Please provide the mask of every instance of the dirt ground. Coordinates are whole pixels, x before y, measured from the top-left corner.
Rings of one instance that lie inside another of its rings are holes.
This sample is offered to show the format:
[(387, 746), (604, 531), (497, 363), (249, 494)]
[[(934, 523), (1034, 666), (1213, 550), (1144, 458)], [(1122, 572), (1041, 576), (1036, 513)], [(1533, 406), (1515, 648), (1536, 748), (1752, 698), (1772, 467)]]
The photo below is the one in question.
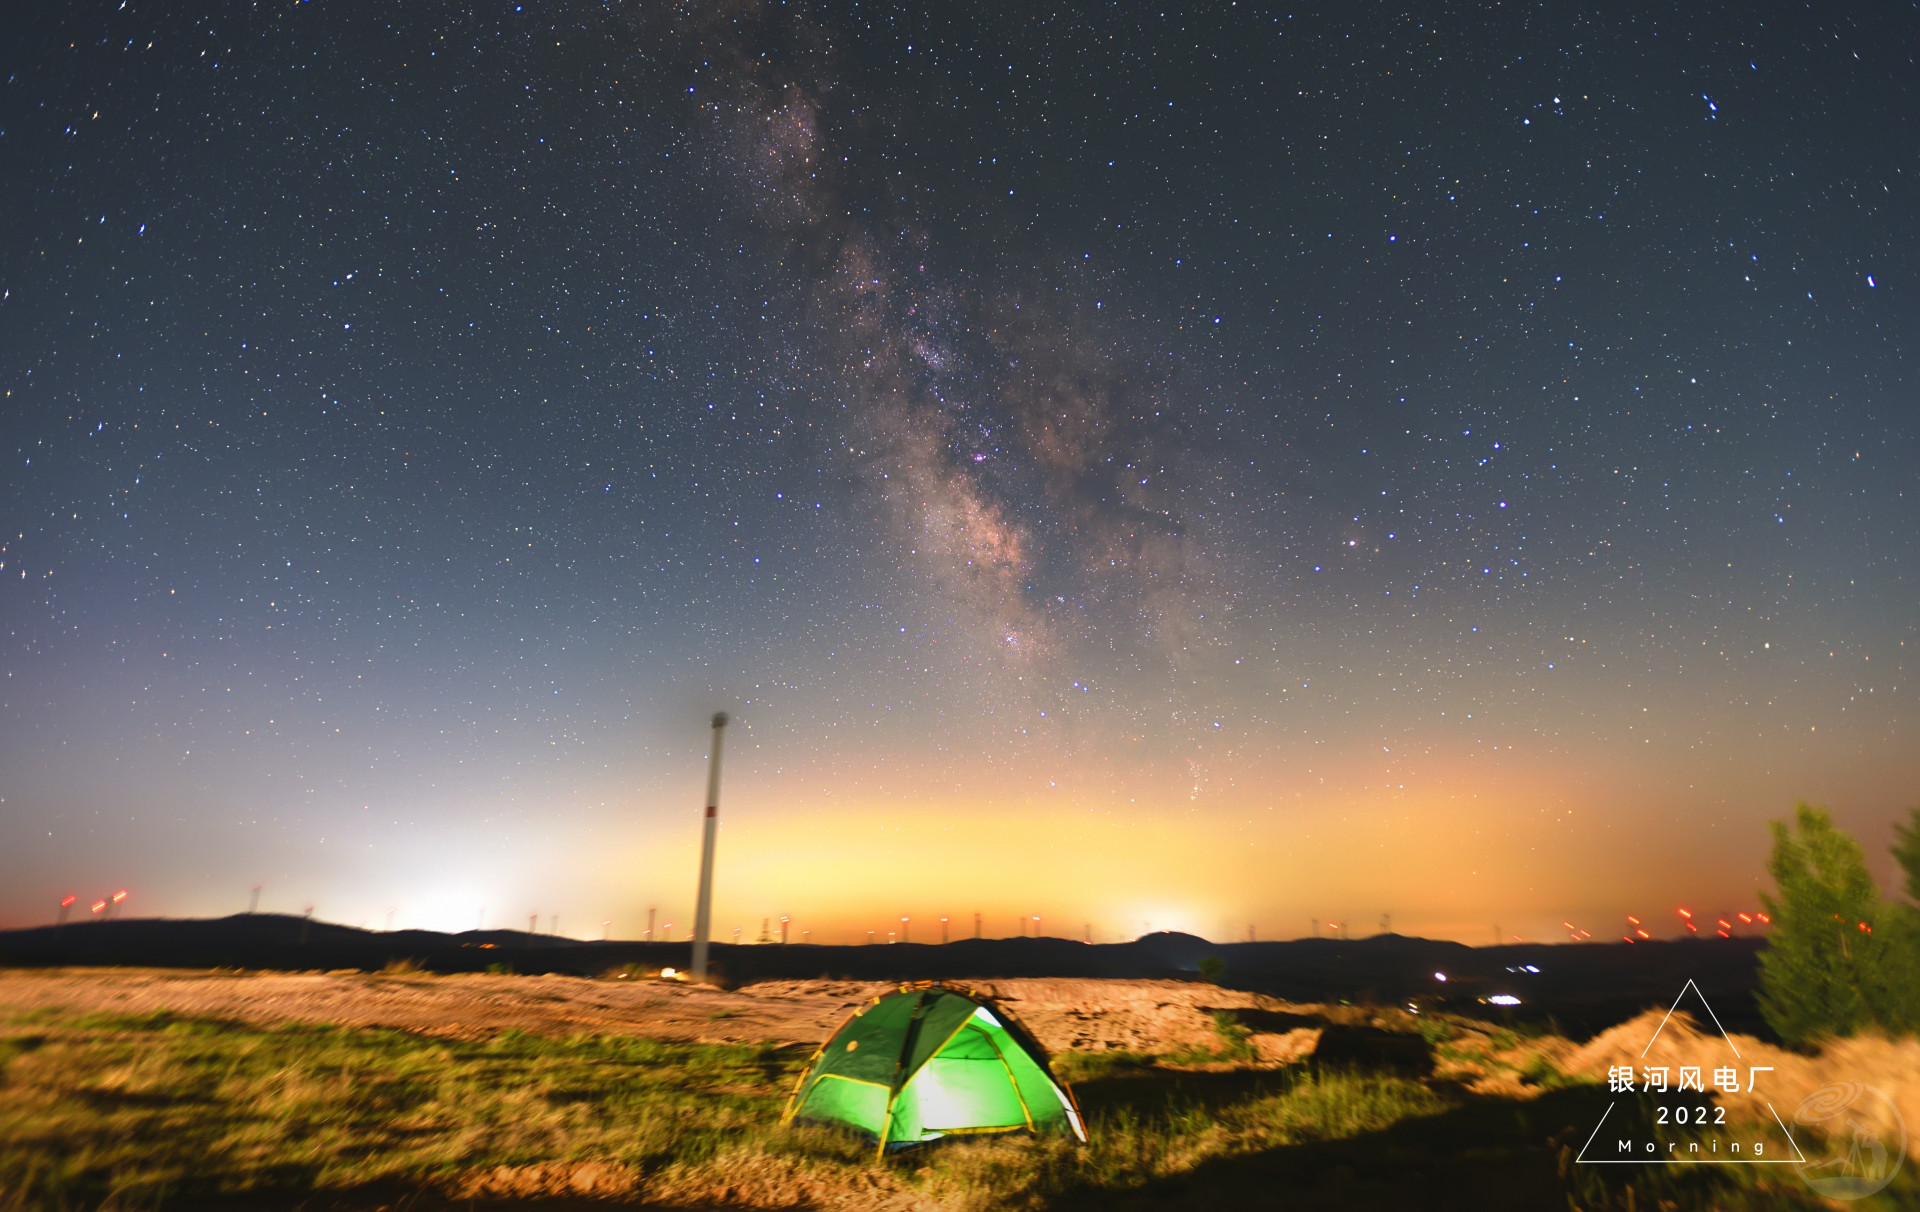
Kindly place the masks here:
[[(1833, 1151), (1842, 1110), (1854, 1135), (1919, 1160), (1920, 1041), (1864, 1037), (1833, 1042), (1814, 1054), (1791, 1052), (1743, 1035), (1727, 1036), (1682, 1014), (1650, 1010), (1583, 1043), (1447, 1016), (1428, 1022), (1393, 1008), (1298, 1005), (1196, 982), (1082, 979), (979, 981), (1054, 1054), (1123, 1051), (1160, 1057), (1149, 1078), (1128, 1065), (1119, 1077), (1088, 1076), (1081, 1095), (1128, 1108), (1143, 1090), (1205, 1099), (1207, 1092), (1255, 1088), (1267, 1075), (1226, 1070), (1271, 1069), (1311, 1057), (1316, 1065), (1384, 1069), (1468, 1096), (1469, 1102), (1388, 1135), (1420, 1187), (1494, 1192), (1487, 1203), (1413, 1201), (1393, 1166), (1369, 1166), (1359, 1141), (1298, 1145), (1214, 1158), (1135, 1192), (1126, 1206), (1241, 1206), (1247, 1194), (1280, 1183), (1331, 1184), (1313, 1207), (1532, 1207), (1511, 1194), (1529, 1173), (1547, 1187), (1599, 1136), (1610, 1069), (1661, 1067), (1678, 1083), (1690, 1067), (1712, 1080), (1721, 1066), (1737, 1066), (1738, 1092), (1722, 1094), (1731, 1133), (1792, 1134), (1791, 1147), (1805, 1145), (1813, 1168), (1843, 1164), (1852, 1155)], [(671, 1042), (773, 1044), (811, 1050), (850, 1012), (893, 985), (843, 981), (767, 981), (727, 990), (661, 980), (347, 971), (295, 973), (112, 969), (0, 970), (0, 1015), (137, 1015), (161, 1011), (261, 1025), (292, 1023), (389, 1028), (448, 1038), (486, 1040), (510, 1029), (546, 1036), (637, 1036)], [(582, 1208), (644, 1197), (655, 1206), (811, 1206), (879, 1212), (981, 1204), (939, 1200), (888, 1171), (822, 1176), (789, 1158), (767, 1156), (726, 1170), (720, 1187), (706, 1170), (668, 1181), (613, 1160), (564, 1158), (469, 1168), (392, 1198), (353, 1191), (340, 1195), (336, 1208)], [(1224, 1009), (1251, 1035), (1258, 1059), (1212, 1060), (1198, 1051), (1223, 1044), (1213, 1016)], [(1559, 1116), (1579, 1120), (1549, 1138), (1544, 1127), (1519, 1145), (1506, 1123), (1559, 1123)], [(1337, 1193), (1364, 1178), (1386, 1194), (1362, 1202)], [(326, 1209), (307, 1192), (279, 1207)]]
[[(142, 1014), (161, 1010), (254, 1023), (296, 1022), (391, 1028), (457, 1038), (485, 1038), (510, 1028), (543, 1035), (624, 1034), (675, 1042), (817, 1044), (854, 1008), (894, 986), (879, 982), (766, 981), (729, 991), (668, 981), (538, 976), (448, 975), (345, 972), (237, 973), (148, 969), (0, 970), (0, 1013), (58, 1009), (76, 1013)], [(1210, 1018), (1214, 1010), (1262, 1011), (1284, 1024), (1302, 1009), (1268, 998), (1187, 982), (1054, 979), (980, 982), (974, 986), (1000, 1000), (1050, 1052), (1114, 1050), (1160, 1053), (1220, 1043)], [(1283, 1064), (1312, 1052), (1321, 1032), (1313, 1026), (1255, 1033), (1252, 1040), (1265, 1064)]]
[[(768, 981), (728, 990), (650, 979), (341, 972), (217, 972), (144, 969), (0, 970), (0, 1015), (38, 1010), (122, 1014), (168, 1011), (260, 1024), (294, 1022), (389, 1028), (462, 1039), (488, 1038), (510, 1028), (541, 1035), (617, 1034), (680, 1042), (816, 1045), (852, 1010), (893, 985), (878, 982)], [(1579, 1046), (1558, 1037), (1513, 1038), (1495, 1048), (1488, 1034), (1469, 1056), (1441, 1057), (1436, 1074), (1485, 1095), (1528, 1100), (1540, 1089), (1522, 1076), (1538, 1058), (1560, 1072), (1605, 1082), (1614, 1065), (1666, 1064), (1677, 1080), (1681, 1066), (1768, 1066), (1760, 1096), (1745, 1088), (1725, 1100), (1741, 1119), (1792, 1118), (1801, 1103), (1832, 1083), (1866, 1083), (1884, 1094), (1887, 1129), (1920, 1158), (1920, 1125), (1920, 1041), (1864, 1037), (1832, 1042), (1813, 1056), (1793, 1053), (1736, 1033), (1730, 1041), (1681, 1014), (1668, 1021), (1652, 1010)], [(1161, 1055), (1220, 1045), (1211, 1014), (1228, 1009), (1252, 1029), (1259, 1060), (1234, 1067), (1277, 1067), (1313, 1055), (1329, 1025), (1373, 1013), (1353, 1008), (1297, 1005), (1200, 983), (1148, 980), (1038, 979), (977, 982), (974, 987), (1000, 1000), (1051, 1053), (1117, 1050)]]

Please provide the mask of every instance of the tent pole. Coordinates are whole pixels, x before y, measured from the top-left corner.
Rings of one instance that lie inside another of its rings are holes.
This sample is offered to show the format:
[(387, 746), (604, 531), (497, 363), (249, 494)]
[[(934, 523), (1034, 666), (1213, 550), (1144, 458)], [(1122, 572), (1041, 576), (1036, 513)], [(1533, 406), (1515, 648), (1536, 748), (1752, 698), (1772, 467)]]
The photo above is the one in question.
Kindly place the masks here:
[(694, 935), (690, 968), (693, 980), (704, 981), (707, 976), (714, 855), (717, 831), (717, 814), (723, 732), (729, 720), (726, 712), (715, 712), (711, 719), (713, 732), (701, 854)]

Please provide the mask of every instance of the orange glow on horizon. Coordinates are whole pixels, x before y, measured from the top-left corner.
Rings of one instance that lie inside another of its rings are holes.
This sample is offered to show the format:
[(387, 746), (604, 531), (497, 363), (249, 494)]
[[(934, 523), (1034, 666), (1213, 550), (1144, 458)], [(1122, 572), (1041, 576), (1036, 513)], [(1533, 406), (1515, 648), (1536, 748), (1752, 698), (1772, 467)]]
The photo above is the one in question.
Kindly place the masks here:
[[(1168, 929), (1225, 941), (1256, 933), (1274, 941), (1348, 929), (1358, 940), (1390, 913), (1396, 933), (1486, 945), (1488, 924), (1500, 923), (1500, 938), (1594, 941), (1573, 919), (1604, 921), (1630, 904), (1683, 892), (1695, 903), (1751, 903), (1768, 848), (1764, 827), (1732, 840), (1678, 812), (1651, 857), (1620, 805), (1667, 792), (1594, 770), (1584, 751), (1488, 752), (1448, 744), (1445, 737), (1404, 757), (1353, 744), (1327, 754), (1231, 748), (1174, 763), (1091, 738), (1081, 748), (1048, 744), (967, 765), (947, 755), (967, 750), (961, 738), (937, 756), (896, 741), (849, 768), (842, 754), (778, 765), (743, 745), (723, 791), (714, 924), (716, 939), (785, 911), (789, 939), (839, 945), (894, 930), (918, 943), (934, 942), (933, 919), (962, 922), (952, 937), (972, 937), (970, 914), (981, 913), (985, 937), (1010, 937), (1036, 929), (1107, 943)], [(674, 922), (691, 919), (705, 773), (690, 752), (683, 783), (596, 785), (542, 807), (541, 821), (578, 822), (555, 829), (519, 827), (444, 864), (446, 881), (422, 885), (405, 849), (387, 871), (351, 870), (344, 893), (312, 877), (280, 881), (279, 905), (313, 903), (332, 922), (385, 914), (398, 903), (398, 927), (461, 931), (502, 923), (507, 905), (545, 904), (569, 921), (612, 922), (612, 938), (645, 938), (650, 904), (673, 916), (651, 936), (682, 941)], [(245, 890), (182, 905), (172, 889), (143, 881), (144, 913), (218, 915), (246, 905)], [(1654, 938), (1644, 919), (1625, 914), (1628, 940)], [(1722, 920), (1752, 925), (1769, 919), (1750, 911)], [(1684, 904), (1675, 910), (1683, 924), (1701, 920)], [(101, 910), (124, 903), (123, 888)]]

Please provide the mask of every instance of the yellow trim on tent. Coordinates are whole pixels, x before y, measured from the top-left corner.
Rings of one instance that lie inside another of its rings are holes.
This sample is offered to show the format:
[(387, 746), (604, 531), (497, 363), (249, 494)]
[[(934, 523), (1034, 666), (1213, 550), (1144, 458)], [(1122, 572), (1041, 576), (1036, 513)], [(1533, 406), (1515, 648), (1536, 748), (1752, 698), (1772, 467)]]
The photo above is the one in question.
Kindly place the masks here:
[(959, 1034), (970, 1026), (972, 1022), (971, 1015), (959, 1024), (937, 1047), (927, 1054), (929, 1063), (939, 1055)]
[(846, 1015), (814, 1050), (800, 1073), (779, 1121), (782, 1126), (790, 1126), (797, 1112), (807, 1081), (819, 1059), (825, 1052), (828, 1045), (856, 1018), (860, 1017), (866, 1010), (880, 1001), (882, 995), (876, 995), (865, 1004)]
[[(876, 1162), (884, 1162), (896, 1102), (905, 1083), (899, 1081), (900, 1071), (907, 1061), (916, 1039), (917, 1026), (926, 1007), (924, 995), (934, 986), (934, 982), (916, 982), (914, 991), (920, 995), (902, 1037), (900, 1052), (896, 1058), (893, 1077), (887, 1087), (889, 1091), (878, 1134)], [(909, 991), (909, 986), (903, 984), (898, 991), (903, 994)]]
[(870, 1085), (877, 1088), (890, 1089), (889, 1084), (850, 1077), (842, 1074), (832, 1073), (820, 1074), (814, 1084), (817, 1088), (820, 1083), (830, 1079), (843, 1081), (852, 1084)]
[(983, 1126), (933, 1129), (943, 1136), (952, 1135), (972, 1135), (995, 1134), (1024, 1131), (1029, 1130), (1021, 1125), (1008, 1125), (1004, 1126)]
[[(884, 999), (897, 994), (942, 990), (957, 993), (984, 1007), (989, 1003), (1001, 1028), (1037, 1047), (1037, 1041), (1029, 1030), (994, 997), (952, 982), (927, 980), (902, 983), (890, 993), (876, 995), (842, 1019), (811, 1054), (790, 1095), (779, 1122), (785, 1127), (793, 1122), (815, 1064), (846, 1026)], [(940, 1129), (943, 1135), (989, 1134), (1016, 1131), (1036, 1131), (1030, 1108), (1006, 1059), (990, 1033), (982, 1031), (1003, 1067), (1027, 1121), (1025, 1125)], [(1088, 1142), (1083, 1116), (1071, 1085), (1052, 1070), (1051, 1060), (1043, 1051), (1039, 1058), (1042, 1075), (1065, 1096), (1071, 1126), (1082, 1145)], [(884, 1161), (896, 1094), (890, 1083), (869, 1082), (836, 1074), (820, 1074), (813, 1084), (830, 1076), (851, 1083), (884, 1087), (890, 1091), (883, 1116), (876, 1159)], [(969, 1017), (928, 1056), (936, 1056), (963, 1030), (972, 1024)]]
[[(992, 1048), (1007, 1074), (1011, 1086), (1022, 1108), (1027, 1130), (1035, 1130), (1031, 1109), (1020, 1090), (1018, 1081), (1000, 1048), (990, 1033), (982, 1030), (981, 1033)], [(1051, 1076), (1043, 1068), (1042, 1073), (1051, 1080)]]

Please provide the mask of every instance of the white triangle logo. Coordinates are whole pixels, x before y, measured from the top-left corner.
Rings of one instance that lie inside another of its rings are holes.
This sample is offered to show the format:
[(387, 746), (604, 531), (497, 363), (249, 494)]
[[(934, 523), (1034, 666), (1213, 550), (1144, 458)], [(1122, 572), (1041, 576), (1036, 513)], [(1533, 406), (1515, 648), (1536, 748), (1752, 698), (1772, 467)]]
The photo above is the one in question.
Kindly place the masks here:
[[(1770, 1142), (1724, 1122), (1724, 1107), (1707, 1107), (1703, 1066), (1682, 1067), (1680, 1087), (1669, 1090), (1667, 1067), (1647, 1067), (1637, 1071), (1628, 1065), (1623, 1079), (1614, 1077), (1623, 1067), (1615, 1066), (1608, 1082), (1617, 1095), (1632, 1092), (1655, 1097), (1654, 1120), (1641, 1126), (1618, 1123), (1610, 1141), (1601, 1134), (1622, 1098), (1611, 1101), (1574, 1161), (1583, 1164), (1807, 1164), (1807, 1160), (1771, 1103), (1763, 1100), (1792, 1155), (1767, 1156)], [(1736, 1061), (1742, 1059), (1738, 1049), (1694, 981), (1689, 979), (1636, 1060), (1645, 1059), (1690, 991), (1721, 1035), (1723, 1045)], [(1716, 1085), (1731, 1092), (1738, 1090), (1740, 1068), (1716, 1068)], [(1754, 1078), (1771, 1067), (1749, 1066), (1745, 1068), (1748, 1093), (1757, 1093)], [(1686, 1091), (1689, 1072), (1698, 1095), (1690, 1102)], [(1719, 1084), (1720, 1075), (1732, 1073), (1732, 1089)]]

